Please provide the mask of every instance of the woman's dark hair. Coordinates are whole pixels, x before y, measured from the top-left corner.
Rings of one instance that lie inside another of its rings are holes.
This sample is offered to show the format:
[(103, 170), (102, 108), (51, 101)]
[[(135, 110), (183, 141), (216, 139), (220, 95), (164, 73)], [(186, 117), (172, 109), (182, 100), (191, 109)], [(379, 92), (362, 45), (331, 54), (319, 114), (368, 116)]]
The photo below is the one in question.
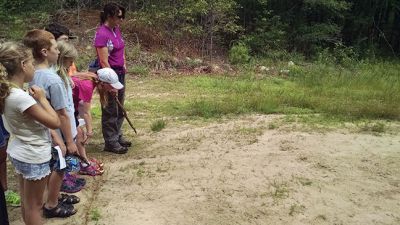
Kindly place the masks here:
[(69, 37), (70, 35), (70, 30), (66, 27), (58, 23), (52, 23), (45, 27), (45, 30), (53, 34), (56, 40), (60, 37), (60, 36), (65, 35)]
[(122, 18), (125, 18), (125, 8), (116, 3), (114, 3), (112, 2), (105, 5), (103, 10), (100, 14), (100, 23), (103, 24), (105, 23), (108, 17), (118, 16), (120, 10), (122, 13)]

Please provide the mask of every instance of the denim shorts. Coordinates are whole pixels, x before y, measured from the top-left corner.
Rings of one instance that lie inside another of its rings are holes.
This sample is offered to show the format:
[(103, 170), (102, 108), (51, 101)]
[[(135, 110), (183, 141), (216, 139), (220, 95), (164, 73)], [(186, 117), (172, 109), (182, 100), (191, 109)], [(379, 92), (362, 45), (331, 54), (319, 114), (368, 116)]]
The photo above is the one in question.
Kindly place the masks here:
[(45, 177), (49, 175), (51, 173), (50, 168), (49, 162), (41, 163), (40, 164), (26, 163), (13, 158), (10, 155), (8, 156), (15, 169), (15, 173), (22, 175), (23, 178), (27, 180), (31, 180), (35, 181), (36, 180), (40, 180)]

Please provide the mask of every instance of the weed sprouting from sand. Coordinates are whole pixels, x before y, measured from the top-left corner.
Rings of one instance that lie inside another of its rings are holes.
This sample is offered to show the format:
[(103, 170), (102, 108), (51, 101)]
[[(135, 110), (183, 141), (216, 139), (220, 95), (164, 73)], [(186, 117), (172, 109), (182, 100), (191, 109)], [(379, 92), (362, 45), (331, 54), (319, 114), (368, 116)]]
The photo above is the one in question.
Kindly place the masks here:
[(154, 121), (151, 125), (151, 130), (154, 132), (158, 132), (165, 128), (166, 124), (166, 122), (162, 119), (161, 119)]
[(276, 180), (275, 179), (271, 185), (273, 188), (272, 194), (271, 192), (273, 198), (278, 199), (283, 199), (288, 197), (289, 195), (289, 190), (287, 186), (287, 183), (283, 182), (280, 182)]
[(96, 221), (96, 222), (100, 220), (101, 216), (99, 209), (95, 208), (91, 210), (90, 213), (90, 217), (92, 221)]

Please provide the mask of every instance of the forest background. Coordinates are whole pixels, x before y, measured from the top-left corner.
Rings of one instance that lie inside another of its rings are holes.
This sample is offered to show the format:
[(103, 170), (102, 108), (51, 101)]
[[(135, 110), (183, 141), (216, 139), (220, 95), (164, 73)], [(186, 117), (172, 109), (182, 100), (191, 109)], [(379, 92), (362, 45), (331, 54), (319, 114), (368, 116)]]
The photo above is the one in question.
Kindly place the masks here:
[[(380, 56), (397, 57), (400, 51), (400, 0), (267, 0), (162, 0), (158, 1), (144, 0), (130, 0), (126, 1), (116, 1), (125, 6), (134, 20), (135, 25), (141, 25), (150, 30), (156, 31), (162, 38), (162, 42), (173, 50), (176, 44), (184, 40), (188, 42), (204, 55), (212, 55), (216, 49), (223, 47), (229, 50), (234, 44), (242, 43), (248, 48), (252, 55), (263, 56), (281, 57), (287, 53), (300, 53), (307, 57), (312, 57), (327, 49), (339, 55), (346, 54), (353, 57), (373, 57)], [(0, 0), (2, 21), (17, 23), (22, 11), (28, 18), (46, 21), (49, 14), (71, 10), (76, 14), (83, 9), (100, 9), (108, 1), (78, 0), (34, 1), (22, 0)], [(10, 34), (7, 29), (3, 29), (2, 36), (8, 38)]]

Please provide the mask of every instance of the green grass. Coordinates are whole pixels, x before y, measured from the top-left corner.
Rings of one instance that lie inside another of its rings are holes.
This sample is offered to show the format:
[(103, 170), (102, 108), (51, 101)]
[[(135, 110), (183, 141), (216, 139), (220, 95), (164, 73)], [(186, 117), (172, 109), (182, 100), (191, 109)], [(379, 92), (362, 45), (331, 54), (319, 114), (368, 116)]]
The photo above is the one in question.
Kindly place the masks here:
[[(383, 62), (372, 64), (360, 63), (349, 69), (318, 64), (313, 64), (305, 66), (297, 66), (291, 69), (289, 77), (283, 78), (272, 76), (267, 76), (261, 79), (257, 78), (253, 72), (239, 74), (238, 76), (217, 76), (209, 75), (167, 78), (143, 78), (143, 84), (136, 84), (131, 88), (143, 93), (150, 92), (154, 95), (136, 99), (132, 103), (128, 103), (130, 110), (144, 110), (153, 115), (179, 116), (209, 118), (219, 118), (226, 115), (233, 115), (249, 113), (269, 114), (273, 113), (302, 115), (319, 114), (321, 118), (328, 117), (337, 118), (341, 121), (349, 121), (364, 119), (381, 119), (398, 120), (400, 116), (400, 65), (396, 63), (389, 63)], [(383, 129), (376, 126), (378, 132)]]
[(366, 122), (359, 124), (359, 131), (362, 132), (367, 132), (380, 133), (384, 133), (386, 130), (386, 124), (383, 123), (378, 121), (379, 122)]
[(273, 192), (272, 190), (271, 194), (274, 199), (283, 199), (289, 197), (289, 190), (286, 183), (285, 182), (281, 182), (274, 180), (272, 184), (271, 182), (271, 187), (273, 187)]
[[(301, 68), (294, 71), (292, 80), (298, 84), (303, 90), (306, 96), (309, 96), (305, 100), (308, 104), (310, 108), (319, 113), (326, 113), (332, 115), (340, 115), (348, 117), (378, 119), (399, 119), (399, 115), (400, 110), (398, 102), (400, 99), (400, 77), (399, 73), (400, 65), (397, 63), (382, 63), (370, 64), (362, 63), (354, 66), (352, 69), (345, 69), (338, 67), (319, 65), (314, 65), (309, 69)], [(292, 105), (298, 104), (298, 101), (292, 99)]]
[[(329, 128), (348, 128), (355, 132), (373, 133), (377, 135), (381, 133), (396, 133), (397, 128), (390, 125), (390, 121), (400, 120), (400, 64), (387, 62), (371, 64), (356, 64), (350, 69), (314, 64), (308, 64), (304, 66), (296, 66), (290, 72), (288, 77), (267, 76), (259, 78), (252, 72), (236, 74), (235, 76), (227, 75), (221, 75), (163, 76), (154, 76), (140, 77), (136, 79), (127, 79), (125, 107), (131, 120), (139, 133), (150, 128), (154, 132), (162, 130), (167, 125), (159, 118), (167, 118), (172, 124), (179, 123), (189, 123), (196, 124), (228, 118), (234, 118), (238, 115), (249, 114), (285, 114), (280, 119), (264, 126), (268, 129), (285, 128), (284, 123), (299, 123), (307, 125), (299, 128), (311, 131), (323, 131)], [(92, 113), (96, 133), (101, 134), (100, 125), (101, 111), (96, 94), (93, 102)], [(92, 144), (102, 144), (101, 135), (94, 137)]]
[(164, 120), (160, 119), (155, 121), (151, 124), (151, 130), (154, 132), (158, 132), (165, 128), (166, 124), (166, 122)]
[(96, 209), (92, 209), (90, 212), (90, 217), (92, 221), (99, 221), (101, 217), (101, 215), (99, 209), (95, 208)]
[(296, 204), (292, 204), (289, 210), (289, 216), (293, 216), (298, 213), (302, 213), (305, 209), (305, 206)]
[(136, 75), (147, 76), (149, 74), (150, 70), (147, 66), (143, 65), (134, 65), (128, 68), (128, 70), (129, 73), (132, 73)]

